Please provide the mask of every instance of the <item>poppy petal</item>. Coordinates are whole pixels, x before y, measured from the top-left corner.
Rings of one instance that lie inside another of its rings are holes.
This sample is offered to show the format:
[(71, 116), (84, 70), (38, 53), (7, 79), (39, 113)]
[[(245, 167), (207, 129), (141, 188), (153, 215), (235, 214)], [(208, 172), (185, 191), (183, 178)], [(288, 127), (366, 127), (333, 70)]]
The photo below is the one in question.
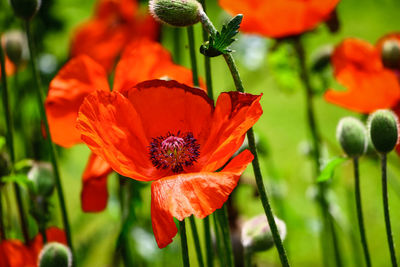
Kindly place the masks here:
[(233, 1), (229, 0), (219, 0), (219, 4), (228, 12), (232, 15), (243, 14), (243, 21), (240, 28), (245, 32), (259, 34), (274, 38), (280, 38), (303, 33), (316, 27), (319, 23), (327, 20), (340, 0), (311, 0), (307, 1), (299, 0), (237, 0)]
[(108, 175), (113, 171), (110, 165), (100, 157), (93, 153), (90, 156), (90, 157), (85, 170), (82, 177), (83, 187), (81, 195), (82, 210), (85, 212), (98, 212), (104, 210), (107, 204), (108, 199), (107, 180)]
[(335, 50), (332, 56), (332, 62), (334, 69), (334, 73), (336, 80), (348, 89), (345, 91), (335, 91), (331, 89), (326, 92), (324, 96), (327, 101), (354, 111), (365, 113), (370, 113), (377, 109), (392, 107), (398, 100), (400, 96), (400, 85), (395, 74), (383, 67), (378, 51), (375, 47), (368, 43), (357, 39), (349, 38), (342, 42)]
[(203, 90), (192, 88), (174, 81), (152, 80), (138, 84), (135, 88), (124, 93), (135, 108), (139, 115), (149, 143), (155, 138), (167, 135), (169, 132), (176, 135), (178, 130), (182, 133), (191, 132), (197, 140), (202, 146), (202, 141), (207, 139), (211, 124), (212, 114), (214, 110), (213, 102)]
[(45, 102), (45, 106), (52, 138), (55, 143), (64, 147), (68, 147), (81, 142), (80, 135), (75, 126), (79, 108), (85, 97), (90, 93), (96, 90), (100, 90), (109, 91), (106, 73), (100, 65), (87, 56), (83, 55), (69, 61), (59, 72), (54, 79), (50, 83), (48, 95)]
[(243, 142), (247, 131), (255, 124), (262, 114), (262, 108), (259, 102), (262, 95), (254, 95), (236, 92), (229, 92), (227, 93), (222, 93), (218, 98), (213, 118), (213, 124), (209, 136), (202, 149), (196, 168), (202, 171), (215, 171), (224, 165), (235, 152), (239, 149)]
[(0, 243), (0, 267), (20, 267), (22, 266), (27, 267), (36, 267), (36, 260), (34, 256), (28, 247), (23, 244), (20, 240), (5, 240)]
[(154, 168), (150, 160), (148, 149), (149, 142), (144, 134), (141, 118), (128, 99), (118, 92), (112, 92), (96, 91), (88, 96), (84, 101), (80, 108), (77, 126), (81, 133), (81, 138), (89, 147), (93, 152), (108, 162), (115, 171), (125, 176), (129, 177), (142, 181), (149, 181), (159, 178), (158, 170)]
[[(67, 245), (67, 241), (66, 236), (64, 230), (61, 229), (56, 227), (50, 227), (46, 229), (46, 232), (47, 242), (57, 242), (62, 244)], [(32, 252), (35, 260), (37, 261), (37, 259), (44, 245), (42, 236), (39, 232), (29, 245)]]
[(152, 199), (151, 204), (151, 210), (153, 230), (158, 246), (162, 248), (169, 244), (177, 233), (177, 229), (173, 220), (174, 217), (181, 221), (185, 218), (194, 215), (199, 218), (203, 218), (214, 212), (217, 209), (221, 208), (236, 185), (241, 175), (248, 165), (253, 159), (253, 155), (247, 150), (245, 150), (231, 161), (222, 171), (217, 173), (207, 172), (192, 173), (180, 174), (163, 178), (152, 183), (151, 190)]
[(199, 218), (204, 218), (212, 213), (217, 209), (221, 208), (236, 185), (241, 175), (248, 165), (253, 160), (253, 156), (247, 149), (232, 160), (221, 172), (215, 173), (210, 172), (188, 173), (166, 177), (156, 181), (151, 184), (151, 215), (153, 230), (158, 246), (162, 248), (172, 242), (172, 238), (176, 235), (177, 231), (173, 218), (174, 217), (181, 221), (192, 214)]

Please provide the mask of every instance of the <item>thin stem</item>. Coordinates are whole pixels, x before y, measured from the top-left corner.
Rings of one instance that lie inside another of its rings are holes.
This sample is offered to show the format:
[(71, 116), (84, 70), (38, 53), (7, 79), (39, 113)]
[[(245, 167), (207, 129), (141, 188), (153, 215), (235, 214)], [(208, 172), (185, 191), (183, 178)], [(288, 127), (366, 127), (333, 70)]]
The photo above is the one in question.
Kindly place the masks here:
[[(210, 58), (206, 56), (204, 58), (205, 70), (206, 82), (207, 90), (209, 98), (213, 100), (214, 99), (213, 92), (212, 80), (211, 69), (211, 65)], [(203, 40), (204, 42), (208, 41), (208, 33), (203, 27), (202, 29)], [(201, 0), (200, 2), (203, 7), (204, 13), (206, 10), (206, 4), (205, 0)]]
[[(334, 253), (336, 266), (340, 267), (344, 265), (341, 263), (343, 263), (340, 252), (340, 247), (338, 238), (335, 227), (334, 221), (332, 217), (330, 217), (328, 221), (330, 229), (332, 236), (332, 240), (334, 248)], [(330, 213), (329, 216), (331, 216)]]
[(204, 267), (204, 263), (202, 254), (201, 249), (200, 241), (199, 237), (195, 220), (193, 215), (189, 217), (192, 233), (196, 250), (197, 260), (198, 260), (198, 264), (200, 267)]
[(387, 154), (382, 154), (381, 162), (382, 180), (382, 192), (384, 211), (384, 215), (386, 228), (386, 232), (387, 236), (391, 259), (392, 265), (393, 267), (397, 267), (397, 263), (394, 244), (391, 227), (389, 209), (388, 197), (387, 182)]
[(189, 45), (190, 57), (191, 61), (192, 75), (193, 83), (195, 86), (199, 86), (199, 82), (198, 73), (197, 63), (195, 47), (194, 31), (193, 26), (191, 26), (187, 28), (188, 37)]
[(222, 238), (224, 246), (226, 262), (228, 267), (233, 267), (234, 265), (234, 260), (233, 256), (231, 240), (230, 233), (228, 218), (228, 215), (226, 205), (224, 205), (221, 209), (217, 210), (218, 215), (219, 219), (219, 223), (222, 234)]
[[(265, 188), (262, 176), (257, 153), (253, 129), (251, 128), (247, 133), (248, 143), (249, 141), (249, 147), (254, 157), (252, 164), (257, 186), (262, 204), (270, 227), (275, 245), (278, 251), (282, 266), (290, 266), (283, 243), (278, 230), (267, 194)], [(224, 55), (225, 60), (230, 70), (237, 91), (241, 92), (245, 91), (237, 68), (232, 55), (229, 53)], [(216, 34), (216, 30), (214, 26), (205, 13), (201, 11), (200, 18), (204, 28), (213, 36)]]
[(40, 230), (41, 236), (42, 234), (43, 245), (46, 244), (48, 239), (47, 238), (46, 229), (44, 224), (42, 223), (41, 222)]
[(180, 62), (181, 64), (181, 49), (182, 51), (181, 42), (181, 28), (176, 27), (174, 28), (173, 29), (173, 40), (174, 38), (173, 45), (173, 51), (174, 61), (179, 64)]
[[(4, 223), (3, 219), (4, 217), (3, 210), (2, 206), (3, 207), (2, 197), (3, 195), (3, 188), (0, 184), (0, 243), (3, 239), (4, 240), (7, 238), (6, 235)], [(0, 179), (1, 180), (1, 177)], [(1, 184), (1, 181), (0, 182)]]
[(368, 248), (367, 240), (364, 226), (364, 222), (362, 208), (361, 193), (360, 189), (359, 168), (359, 162), (357, 157), (354, 157), (353, 160), (354, 169), (355, 187), (355, 195), (357, 214), (361, 241), (363, 248), (364, 254), (367, 267), (371, 267), (371, 263), (370, 256)]
[[(320, 158), (321, 157), (320, 140), (315, 115), (313, 101), (313, 92), (308, 73), (304, 48), (299, 36), (294, 39), (294, 48), (297, 54), (299, 60), (300, 76), (302, 82), (305, 89), (307, 119), (313, 145), (313, 153), (316, 177), (320, 174), (321, 165)], [(318, 202), (320, 206), (324, 224), (322, 233), (326, 230), (329, 230), (332, 237), (333, 246), (336, 262), (336, 266), (341, 266), (341, 254), (339, 250), (340, 246), (338, 244), (333, 222), (330, 221), (334, 218), (329, 213), (329, 204), (326, 198), (326, 184), (322, 183), (319, 183), (319, 193)], [(327, 256), (327, 251), (323, 250), (323, 257), (325, 262)], [(321, 242), (326, 242), (326, 238), (321, 234)], [(325, 247), (323, 243), (321, 247)]]
[(28, 42), (29, 50), (31, 58), (31, 66), (34, 77), (36, 90), (37, 94), (37, 99), (40, 111), (41, 118), (44, 124), (47, 138), (46, 138), (48, 145), (50, 153), (51, 162), (53, 169), (56, 183), (56, 187), (58, 192), (58, 198), (60, 205), (62, 214), (62, 218), (67, 240), (68, 245), (73, 253), (73, 246), (71, 236), (70, 226), (68, 220), (66, 205), (62, 188), (61, 179), (59, 170), (57, 157), (54, 145), (52, 141), (47, 118), (46, 113), (44, 107), (44, 103), (45, 95), (42, 88), (40, 76), (36, 67), (36, 57), (33, 40), (30, 28), (30, 23), (27, 19), (26, 24), (26, 33), (28, 38)]
[(183, 221), (179, 221), (179, 230), (181, 238), (181, 244), (183, 267), (188, 267), (190, 266), (189, 259), (188, 249), (186, 232), (185, 223), (184, 219)]
[[(14, 142), (13, 129), (13, 125), (10, 106), (9, 101), (8, 89), (7, 78), (5, 68), (5, 58), (3, 49), (0, 45), (0, 60), (2, 87), (3, 88), (2, 93), (2, 97), (4, 109), (5, 118), (7, 127), (6, 139), (11, 162), (12, 166), (11, 171), (12, 174), (14, 171), (15, 157)], [(14, 183), (14, 187), (21, 224), (22, 232), (25, 242), (25, 243), (29, 243), (28, 225), (24, 207), (20, 188), (17, 183)]]
[(226, 257), (223, 256), (224, 253), (223, 252), (221, 241), (221, 235), (219, 227), (218, 219), (218, 215), (217, 211), (212, 214), (213, 218), (214, 227), (215, 233), (216, 245), (217, 251), (217, 255), (220, 262), (220, 266), (226, 266), (225, 259)]
[(208, 216), (203, 219), (204, 227), (204, 234), (206, 249), (206, 255), (207, 265), (208, 267), (212, 267), (214, 265), (213, 262), (213, 251), (212, 246), (210, 220), (209, 216)]

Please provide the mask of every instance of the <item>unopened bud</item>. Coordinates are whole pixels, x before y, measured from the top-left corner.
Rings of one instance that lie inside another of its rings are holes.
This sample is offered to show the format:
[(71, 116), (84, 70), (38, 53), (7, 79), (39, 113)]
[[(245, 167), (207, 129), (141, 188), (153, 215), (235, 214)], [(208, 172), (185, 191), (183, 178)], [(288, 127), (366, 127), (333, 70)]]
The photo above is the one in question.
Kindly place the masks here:
[(400, 41), (393, 39), (387, 39), (383, 44), (381, 53), (381, 57), (383, 64), (386, 68), (395, 69), (400, 69)]
[(46, 197), (48, 197), (53, 193), (55, 185), (54, 176), (53, 171), (50, 164), (41, 162), (37, 163), (35, 163), (28, 173), (27, 175), (29, 180), (32, 181), (32, 185), (33, 187), (31, 190), (31, 194)]
[(26, 56), (27, 52), (27, 44), (25, 36), (21, 31), (9, 31), (11, 32), (7, 32), (4, 36), (5, 46), (5, 51), (7, 55), (7, 57), (15, 64), (13, 65), (19, 66), (22, 62)]
[(369, 120), (369, 129), (371, 140), (374, 146), (377, 151), (383, 153), (387, 153), (393, 150), (397, 144), (398, 138), (398, 123), (397, 116), (392, 112), (388, 110), (379, 110), (370, 115)]
[(195, 0), (150, 0), (149, 4), (149, 8), (150, 12), (156, 20), (174, 26), (179, 27), (183, 27), (192, 25), (198, 23), (200, 20), (200, 12), (203, 10), (201, 4)]
[(318, 72), (322, 71), (327, 68), (330, 64), (331, 60), (331, 56), (334, 50), (334, 46), (332, 45), (325, 45), (317, 50), (315, 54), (312, 55), (312, 69), (313, 71)]
[(11, 5), (14, 11), (15, 15), (25, 20), (29, 20), (33, 18), (33, 16), (37, 13), (40, 8), (41, 4), (41, 0), (10, 0)]
[(71, 267), (72, 265), (72, 255), (70, 249), (66, 246), (60, 243), (54, 242), (46, 244), (40, 253), (38, 265), (40, 267)]
[[(272, 233), (269, 226), (268, 221), (264, 213), (251, 219), (244, 223), (241, 235), (243, 247), (249, 252), (255, 252), (264, 251), (269, 249), (273, 247), (274, 243)], [(275, 217), (275, 221), (280, 235), (283, 241), (286, 236), (286, 227), (285, 223), (281, 220)]]
[(338, 124), (336, 133), (337, 139), (345, 153), (350, 157), (358, 157), (364, 154), (367, 148), (368, 144), (367, 132), (365, 127), (363, 123), (359, 120), (355, 118), (351, 117), (345, 117), (340, 120)]

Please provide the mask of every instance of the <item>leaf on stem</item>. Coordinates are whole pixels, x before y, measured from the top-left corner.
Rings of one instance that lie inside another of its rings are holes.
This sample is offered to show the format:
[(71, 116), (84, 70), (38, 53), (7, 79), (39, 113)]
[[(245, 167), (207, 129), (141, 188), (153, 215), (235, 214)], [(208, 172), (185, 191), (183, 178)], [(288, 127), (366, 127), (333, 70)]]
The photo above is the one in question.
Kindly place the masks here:
[(339, 165), (348, 160), (348, 158), (341, 157), (337, 157), (332, 159), (324, 166), (318, 178), (317, 179), (317, 183), (324, 182), (332, 178), (335, 170)]
[(214, 57), (232, 52), (232, 50), (228, 47), (237, 39), (233, 38), (238, 34), (238, 30), (242, 21), (243, 15), (239, 14), (230, 20), (227, 25), (223, 25), (221, 33), (217, 32), (215, 36), (210, 36), (209, 41), (204, 44), (200, 47), (200, 52), (204, 55), (210, 57)]

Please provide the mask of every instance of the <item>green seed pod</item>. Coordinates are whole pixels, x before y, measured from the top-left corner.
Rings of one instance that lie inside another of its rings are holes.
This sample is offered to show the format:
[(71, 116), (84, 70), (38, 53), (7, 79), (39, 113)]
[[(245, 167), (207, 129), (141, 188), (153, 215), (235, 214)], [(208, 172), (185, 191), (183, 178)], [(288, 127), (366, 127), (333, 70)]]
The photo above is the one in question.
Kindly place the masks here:
[(21, 31), (9, 31), (11, 32), (7, 32), (4, 36), (5, 44), (5, 51), (9, 59), (17, 66), (21, 65), (21, 63), (25, 60), (27, 52), (27, 44), (25, 36)]
[(71, 267), (72, 265), (72, 255), (70, 249), (66, 246), (60, 243), (55, 242), (51, 242), (44, 246), (44, 247), (40, 253), (39, 258), (38, 266), (41, 267)]
[(41, 162), (38, 163), (36, 162), (29, 171), (27, 175), (29, 180), (32, 181), (32, 188), (30, 188), (30, 194), (36, 196), (49, 197), (53, 193), (55, 185), (54, 175), (50, 164)]
[(203, 10), (201, 4), (195, 0), (150, 0), (149, 5), (149, 9), (154, 18), (161, 22), (168, 24), (172, 26), (180, 27), (184, 27), (192, 25), (198, 23), (200, 20), (200, 12)]
[[(264, 214), (261, 214), (247, 221), (243, 224), (241, 236), (243, 246), (247, 252), (251, 252), (252, 253), (256, 252), (265, 251), (273, 247), (274, 243), (272, 233), (269, 226), (268, 221)], [(282, 240), (284, 240), (286, 236), (286, 227), (285, 223), (281, 220), (275, 217), (275, 221), (277, 225), (278, 230), (281, 236)]]
[(386, 40), (382, 46), (381, 57), (383, 64), (386, 68), (395, 69), (399, 69), (400, 67), (400, 45), (398, 41), (396, 40)]
[(337, 127), (336, 133), (337, 139), (345, 153), (350, 157), (358, 157), (364, 154), (367, 148), (368, 144), (367, 132), (365, 127), (363, 123), (359, 120), (355, 118), (351, 117), (345, 117), (340, 120)]
[(29, 20), (33, 18), (40, 8), (41, 4), (41, 0), (10, 0), (11, 5), (14, 11), (15, 15), (25, 20)]
[(393, 150), (397, 144), (398, 138), (398, 129), (397, 116), (392, 112), (388, 110), (379, 110), (370, 115), (369, 120), (369, 130), (371, 139), (374, 146), (377, 151), (383, 153), (387, 153)]

